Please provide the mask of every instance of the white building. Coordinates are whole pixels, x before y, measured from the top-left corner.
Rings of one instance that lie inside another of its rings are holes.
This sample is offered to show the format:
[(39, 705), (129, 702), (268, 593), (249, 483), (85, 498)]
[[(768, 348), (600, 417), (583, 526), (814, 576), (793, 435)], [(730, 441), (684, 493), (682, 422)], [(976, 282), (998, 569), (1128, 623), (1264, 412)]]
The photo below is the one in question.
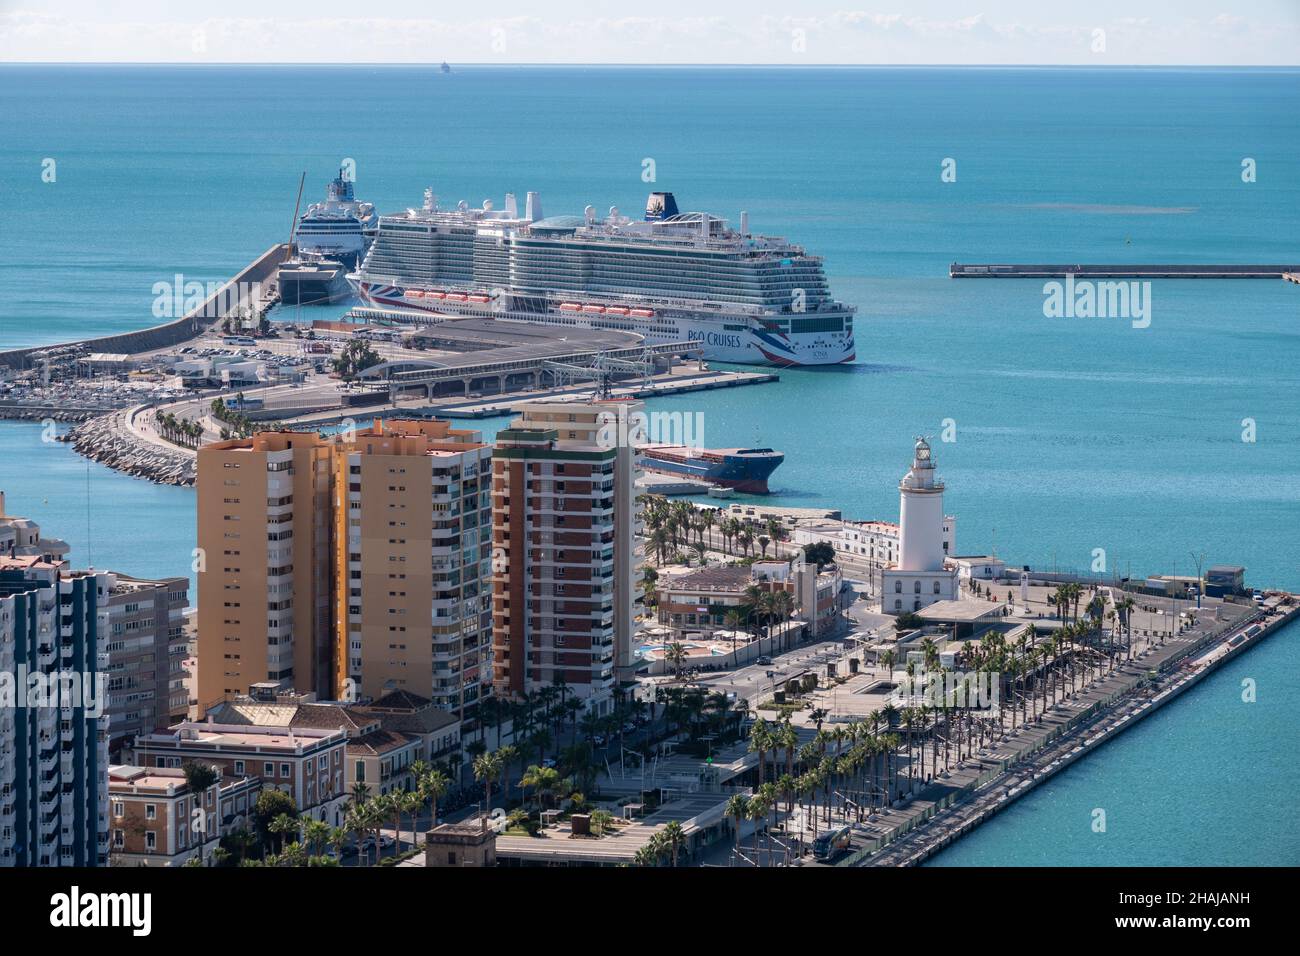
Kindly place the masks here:
[(957, 566), (946, 567), (946, 561), (952, 541), (945, 542), (944, 525), (948, 523), (943, 510), (943, 482), (936, 477), (930, 446), (922, 437), (916, 442), (912, 467), (900, 482), (900, 516), (898, 538), (898, 557), (895, 563), (881, 571), (881, 606), (884, 613), (896, 614), (918, 610), (936, 602), (957, 599), (959, 592), (959, 572)]
[[(831, 544), (838, 557), (851, 557), (877, 568), (889, 566), (897, 563), (900, 556), (900, 537), (898, 523), (877, 520), (857, 521), (839, 521), (828, 520), (799, 524), (791, 535), (795, 544), (804, 545), (823, 542)], [(946, 514), (943, 519), (941, 544), (945, 555), (953, 555), (955, 547), (955, 517)]]

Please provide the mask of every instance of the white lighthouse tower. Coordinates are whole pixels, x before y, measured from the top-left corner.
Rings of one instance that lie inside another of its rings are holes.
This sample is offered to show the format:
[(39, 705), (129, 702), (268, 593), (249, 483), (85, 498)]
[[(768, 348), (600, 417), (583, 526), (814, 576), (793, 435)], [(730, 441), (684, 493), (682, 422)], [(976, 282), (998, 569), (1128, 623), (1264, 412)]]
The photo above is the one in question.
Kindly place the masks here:
[(900, 482), (900, 547), (898, 569), (912, 571), (940, 571), (944, 567), (943, 537), (943, 483), (937, 478), (929, 444), (922, 436), (916, 442), (913, 461), (910, 469)]
[(957, 595), (959, 572), (958, 567), (945, 568), (946, 549), (944, 545), (946, 534), (950, 534), (951, 519), (945, 517), (943, 500), (944, 484), (937, 476), (930, 446), (923, 436), (916, 440), (912, 465), (900, 482), (899, 557), (895, 565), (882, 571), (882, 611), (895, 614), (917, 610), (939, 601), (954, 599)]

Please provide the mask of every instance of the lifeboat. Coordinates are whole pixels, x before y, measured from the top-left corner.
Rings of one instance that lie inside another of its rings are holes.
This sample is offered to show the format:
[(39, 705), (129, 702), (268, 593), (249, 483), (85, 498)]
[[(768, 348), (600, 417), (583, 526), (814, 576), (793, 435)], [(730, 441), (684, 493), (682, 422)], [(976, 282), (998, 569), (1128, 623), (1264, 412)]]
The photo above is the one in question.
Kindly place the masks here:
[(563, 303), (559, 306), (561, 311), (570, 312), (576, 312), (581, 311), (581, 305), (574, 303)]
[(411, 299), (423, 298), (426, 294), (422, 291), (418, 290), (408, 290), (404, 293), (404, 297)]
[(425, 293), (426, 298), (442, 299), (446, 298), (446, 293), (439, 291), (430, 291)]
[(478, 294), (468, 295), (468, 301), (476, 303), (486, 303), (490, 301), (489, 296)]
[(629, 310), (627, 307), (615, 306), (610, 306), (606, 308), (606, 313), (614, 315), (625, 316), (629, 314)]
[(604, 306), (593, 304), (585, 304), (582, 308), (583, 313), (596, 314), (604, 314), (606, 310)]
[(629, 313), (633, 316), (647, 318), (654, 316), (653, 310), (644, 308), (632, 308)]
[(464, 302), (467, 300), (466, 294), (462, 293), (451, 292), (446, 294), (446, 299), (451, 301)]

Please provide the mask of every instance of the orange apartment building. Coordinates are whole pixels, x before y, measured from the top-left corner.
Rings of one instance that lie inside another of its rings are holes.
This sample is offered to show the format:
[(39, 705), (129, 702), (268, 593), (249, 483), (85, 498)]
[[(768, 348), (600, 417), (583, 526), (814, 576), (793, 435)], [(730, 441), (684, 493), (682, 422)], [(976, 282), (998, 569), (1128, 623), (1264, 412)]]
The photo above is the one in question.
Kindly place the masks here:
[(615, 680), (615, 479), (617, 448), (560, 438), (557, 428), (526, 427), (519, 422), (498, 433), (492, 462), (494, 683), (497, 694), (515, 698), (563, 680), (572, 694), (598, 715), (608, 711)]
[(437, 706), (469, 722), (477, 712), (479, 702), (491, 693), (491, 450), (476, 431), (454, 429), (440, 420), (393, 420), (339, 440), (334, 448), (335, 654), (342, 678), (350, 683), (339, 688), (339, 699), (379, 698), (392, 691), (406, 691), (432, 699)]
[(203, 446), (198, 453), (197, 490), (199, 566), (197, 699), (200, 713), (229, 694), (245, 693), (251, 685), (270, 680), (328, 696), (334, 687), (330, 601), (330, 508), (331, 452), (329, 443), (313, 433), (276, 432)]

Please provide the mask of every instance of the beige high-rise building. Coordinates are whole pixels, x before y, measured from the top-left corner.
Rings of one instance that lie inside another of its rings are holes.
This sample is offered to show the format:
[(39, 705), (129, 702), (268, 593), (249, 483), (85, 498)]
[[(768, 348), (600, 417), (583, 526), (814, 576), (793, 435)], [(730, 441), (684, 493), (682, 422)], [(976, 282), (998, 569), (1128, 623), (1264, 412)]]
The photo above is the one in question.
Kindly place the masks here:
[(347, 699), (352, 693), (374, 699), (396, 689), (432, 698), (436, 705), (471, 721), (481, 700), (491, 692), (491, 450), (476, 431), (458, 430), (440, 420), (380, 421), (374, 427), (340, 439), (335, 446), (335, 581), (336, 660), (341, 661), (340, 678), (352, 681), (337, 696)]
[(331, 446), (314, 433), (270, 432), (204, 446), (198, 453), (197, 485), (198, 541), (201, 562), (198, 574), (198, 713), (229, 695), (246, 693), (253, 684), (270, 681), (329, 697), (335, 685), (332, 666), (330, 514)]

